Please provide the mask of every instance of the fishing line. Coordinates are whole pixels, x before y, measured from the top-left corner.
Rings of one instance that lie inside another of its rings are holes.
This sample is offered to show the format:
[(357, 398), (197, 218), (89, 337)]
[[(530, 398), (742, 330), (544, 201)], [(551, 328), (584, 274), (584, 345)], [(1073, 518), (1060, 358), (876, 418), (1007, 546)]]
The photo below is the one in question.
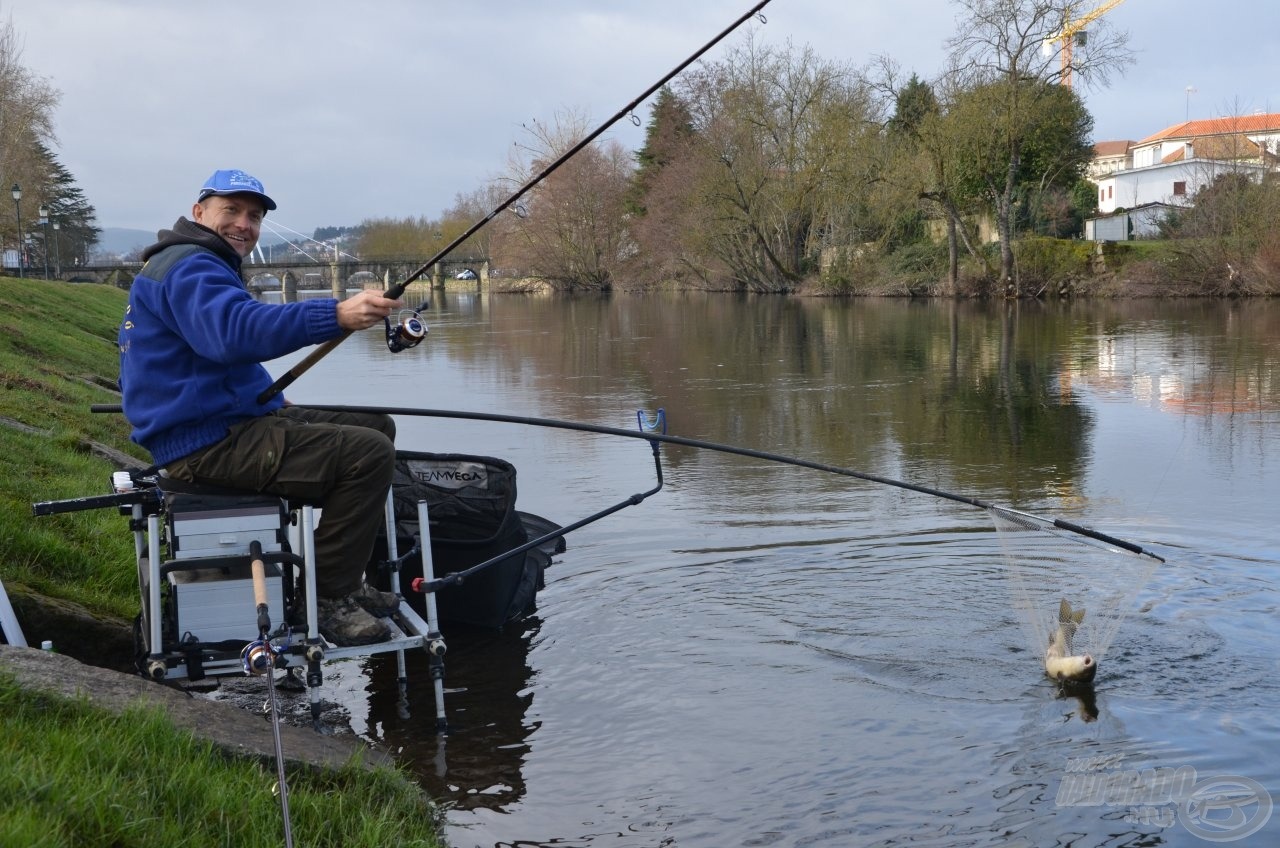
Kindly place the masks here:
[[(383, 320), (387, 346), (390, 352), (395, 353), (412, 348), (425, 339), (428, 330), (420, 315), (421, 310), (429, 306), (429, 301), (412, 310), (403, 310), (397, 314), (394, 324), (389, 316)], [(328, 250), (331, 246), (281, 224), (282, 228)], [(326, 261), (311, 255), (294, 242), (287, 242), (318, 266), (324, 265)], [(343, 257), (358, 261), (358, 257), (340, 250), (335, 243), (333, 247), (333, 260)], [(269, 226), (264, 219), (263, 224), (279, 238), (281, 234)], [(260, 245), (254, 249), (260, 253), (261, 249)]]
[[(764, 16), (759, 12), (771, 0), (760, 0), (753, 7), (590, 133), (539, 172), (482, 218), (474, 223), (409, 275), (406, 279), (387, 290), (383, 296), (394, 299), (401, 297), (408, 286), (502, 212), (513, 206), (523, 196), (618, 121), (630, 114), (646, 99), (749, 19), (755, 17), (764, 22)], [(266, 403), (281, 392), (352, 334), (349, 330), (319, 346), (310, 354), (283, 374), (257, 397), (259, 404)]]
[(1154, 506), (1168, 478), (1171, 471), (1183, 450), (1187, 437), (1187, 428), (1184, 420), (1181, 437), (1177, 446), (1166, 462), (1160, 478), (1153, 489), (1146, 510), (1150, 511)]
[(333, 246), (293, 229), (276, 221), (274, 226), (264, 218), (262, 223), (264, 228), (270, 230), (273, 235), (281, 238), (286, 242), (296, 247), (305, 256), (317, 264), (322, 264), (326, 261), (313, 256), (305, 251), (294, 242), (284, 237), (275, 227), (275, 225), (313, 244), (324, 248), (326, 253), (358, 261), (359, 257), (341, 250), (334, 252)]
[(418, 417), (431, 417), (508, 423), (642, 439), (737, 455), (805, 468), (890, 486), (981, 508), (993, 514), (997, 513), (1052, 527), (1163, 562), (1162, 558), (1135, 544), (1067, 520), (1038, 516), (970, 497), (861, 471), (769, 452), (654, 432), (638, 432), (620, 428), (554, 419), (466, 411), (362, 406), (306, 404), (311, 408), (343, 412), (357, 412)]

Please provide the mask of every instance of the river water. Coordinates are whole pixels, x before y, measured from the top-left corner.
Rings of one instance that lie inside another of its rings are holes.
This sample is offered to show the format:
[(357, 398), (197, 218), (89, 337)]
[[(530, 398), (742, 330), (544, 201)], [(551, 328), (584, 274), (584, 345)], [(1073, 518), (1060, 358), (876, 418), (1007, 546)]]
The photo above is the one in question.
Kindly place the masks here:
[[(683, 295), (591, 297), (450, 294), (433, 297), (425, 343), (392, 356), (375, 330), (355, 335), (300, 378), (286, 394), (295, 402), (454, 409), (634, 427), (637, 410), (665, 409), (670, 433), (835, 465), (1081, 524), (1135, 543), (1165, 559), (1131, 597), (1092, 691), (1065, 693), (1042, 675), (1043, 646), (1030, 644), (1008, 590), (1008, 563), (985, 510), (893, 486), (681, 446), (663, 446), (664, 491), (572, 534), (549, 571), (537, 616), (501, 633), (446, 631), (449, 737), (435, 736), (432, 692), (421, 657), (411, 656), (408, 704), (398, 702), (391, 657), (332, 664), (324, 690), (356, 734), (392, 749), (435, 798), (449, 805), (450, 846), (622, 846), (1107, 845), (1278, 844), (1280, 789), (1280, 541), (1280, 304), (1269, 302), (972, 303)], [(400, 417), (400, 448), (501, 456), (519, 468), (519, 507), (566, 524), (654, 485), (652, 452), (639, 440), (485, 422)], [(1067, 577), (1085, 583), (1110, 576), (1084, 566)]]

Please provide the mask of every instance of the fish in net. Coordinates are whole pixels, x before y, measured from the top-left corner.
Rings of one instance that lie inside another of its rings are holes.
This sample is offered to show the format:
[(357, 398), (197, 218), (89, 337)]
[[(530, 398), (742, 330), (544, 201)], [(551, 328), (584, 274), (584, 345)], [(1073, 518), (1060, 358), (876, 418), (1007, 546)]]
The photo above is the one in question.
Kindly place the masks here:
[(1094, 677), (1136, 595), (1150, 579), (1162, 559), (1135, 546), (1065, 521), (1047, 519), (989, 504), (986, 508), (996, 528), (1002, 552), (1003, 571), (1032, 653), (1045, 658), (1046, 675), (1064, 682), (1089, 682)]

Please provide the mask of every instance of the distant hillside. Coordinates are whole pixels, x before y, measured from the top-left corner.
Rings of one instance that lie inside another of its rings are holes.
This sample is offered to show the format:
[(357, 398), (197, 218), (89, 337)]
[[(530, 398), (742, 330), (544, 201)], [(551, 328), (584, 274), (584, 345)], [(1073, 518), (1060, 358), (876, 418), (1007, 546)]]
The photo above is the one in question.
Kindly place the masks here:
[(102, 253), (119, 256), (126, 255), (149, 245), (155, 241), (156, 231), (150, 230), (104, 227), (96, 250)]

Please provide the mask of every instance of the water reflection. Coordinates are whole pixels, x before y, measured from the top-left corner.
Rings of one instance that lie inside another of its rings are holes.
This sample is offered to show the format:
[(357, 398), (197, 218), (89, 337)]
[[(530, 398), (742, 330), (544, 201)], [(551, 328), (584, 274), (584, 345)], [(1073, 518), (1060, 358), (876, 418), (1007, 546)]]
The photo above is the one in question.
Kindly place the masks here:
[(528, 657), (531, 644), (536, 638), (541, 622), (533, 615), (500, 632), (454, 626), (447, 628), (446, 684), (446, 712), (451, 732), (446, 737), (435, 733), (436, 705), (424, 652), (412, 652), (406, 656), (407, 698), (400, 700), (395, 657), (382, 655), (368, 662), (368, 714), (372, 719), (367, 735), (398, 752), (398, 757), (436, 800), (463, 811), (476, 808), (503, 809), (520, 800), (525, 794), (524, 759), (529, 750), (529, 737), (537, 725), (526, 716), (533, 699), (530, 683), (534, 675)]
[(1075, 715), (1082, 721), (1086, 723), (1096, 721), (1099, 715), (1096, 692), (1092, 683), (1079, 683), (1075, 684), (1066, 683), (1058, 685), (1057, 699), (1067, 701), (1074, 699), (1077, 705)]
[[(1044, 645), (1028, 645), (1005, 585), (1000, 547), (985, 512), (909, 492), (725, 455), (663, 448), (667, 488), (646, 504), (578, 532), (551, 572), (530, 630), (476, 641), (447, 629), (450, 718), (460, 730), (443, 741), (430, 734), (435, 712), (423, 665), (415, 666), (407, 719), (396, 699), (393, 661), (372, 665), (351, 700), (356, 732), (392, 746), (435, 795), (455, 802), (453, 845), (715, 846), (751, 844), (1053, 844), (1067, 833), (1073, 845), (1187, 843), (1191, 835), (1117, 807), (1059, 807), (1055, 795), (1078, 757), (1120, 755), (1128, 768), (1195, 766), (1202, 775), (1237, 774), (1277, 787), (1277, 663), (1275, 505), (1280, 493), (1280, 304), (1164, 302), (996, 303), (808, 299), (686, 294), (625, 297), (456, 296), (446, 292), (424, 312), (432, 334), (415, 350), (389, 355), (380, 333), (357, 334), (290, 388), (292, 401), (456, 408), (631, 426), (637, 409), (667, 408), (672, 433), (823, 461), (1079, 522), (1153, 548), (1170, 560), (1128, 606), (1093, 691), (1063, 694), (1043, 673)], [(501, 425), (401, 417), (402, 448), (499, 456), (518, 466), (521, 508), (565, 522), (650, 485), (653, 461), (644, 443)]]

